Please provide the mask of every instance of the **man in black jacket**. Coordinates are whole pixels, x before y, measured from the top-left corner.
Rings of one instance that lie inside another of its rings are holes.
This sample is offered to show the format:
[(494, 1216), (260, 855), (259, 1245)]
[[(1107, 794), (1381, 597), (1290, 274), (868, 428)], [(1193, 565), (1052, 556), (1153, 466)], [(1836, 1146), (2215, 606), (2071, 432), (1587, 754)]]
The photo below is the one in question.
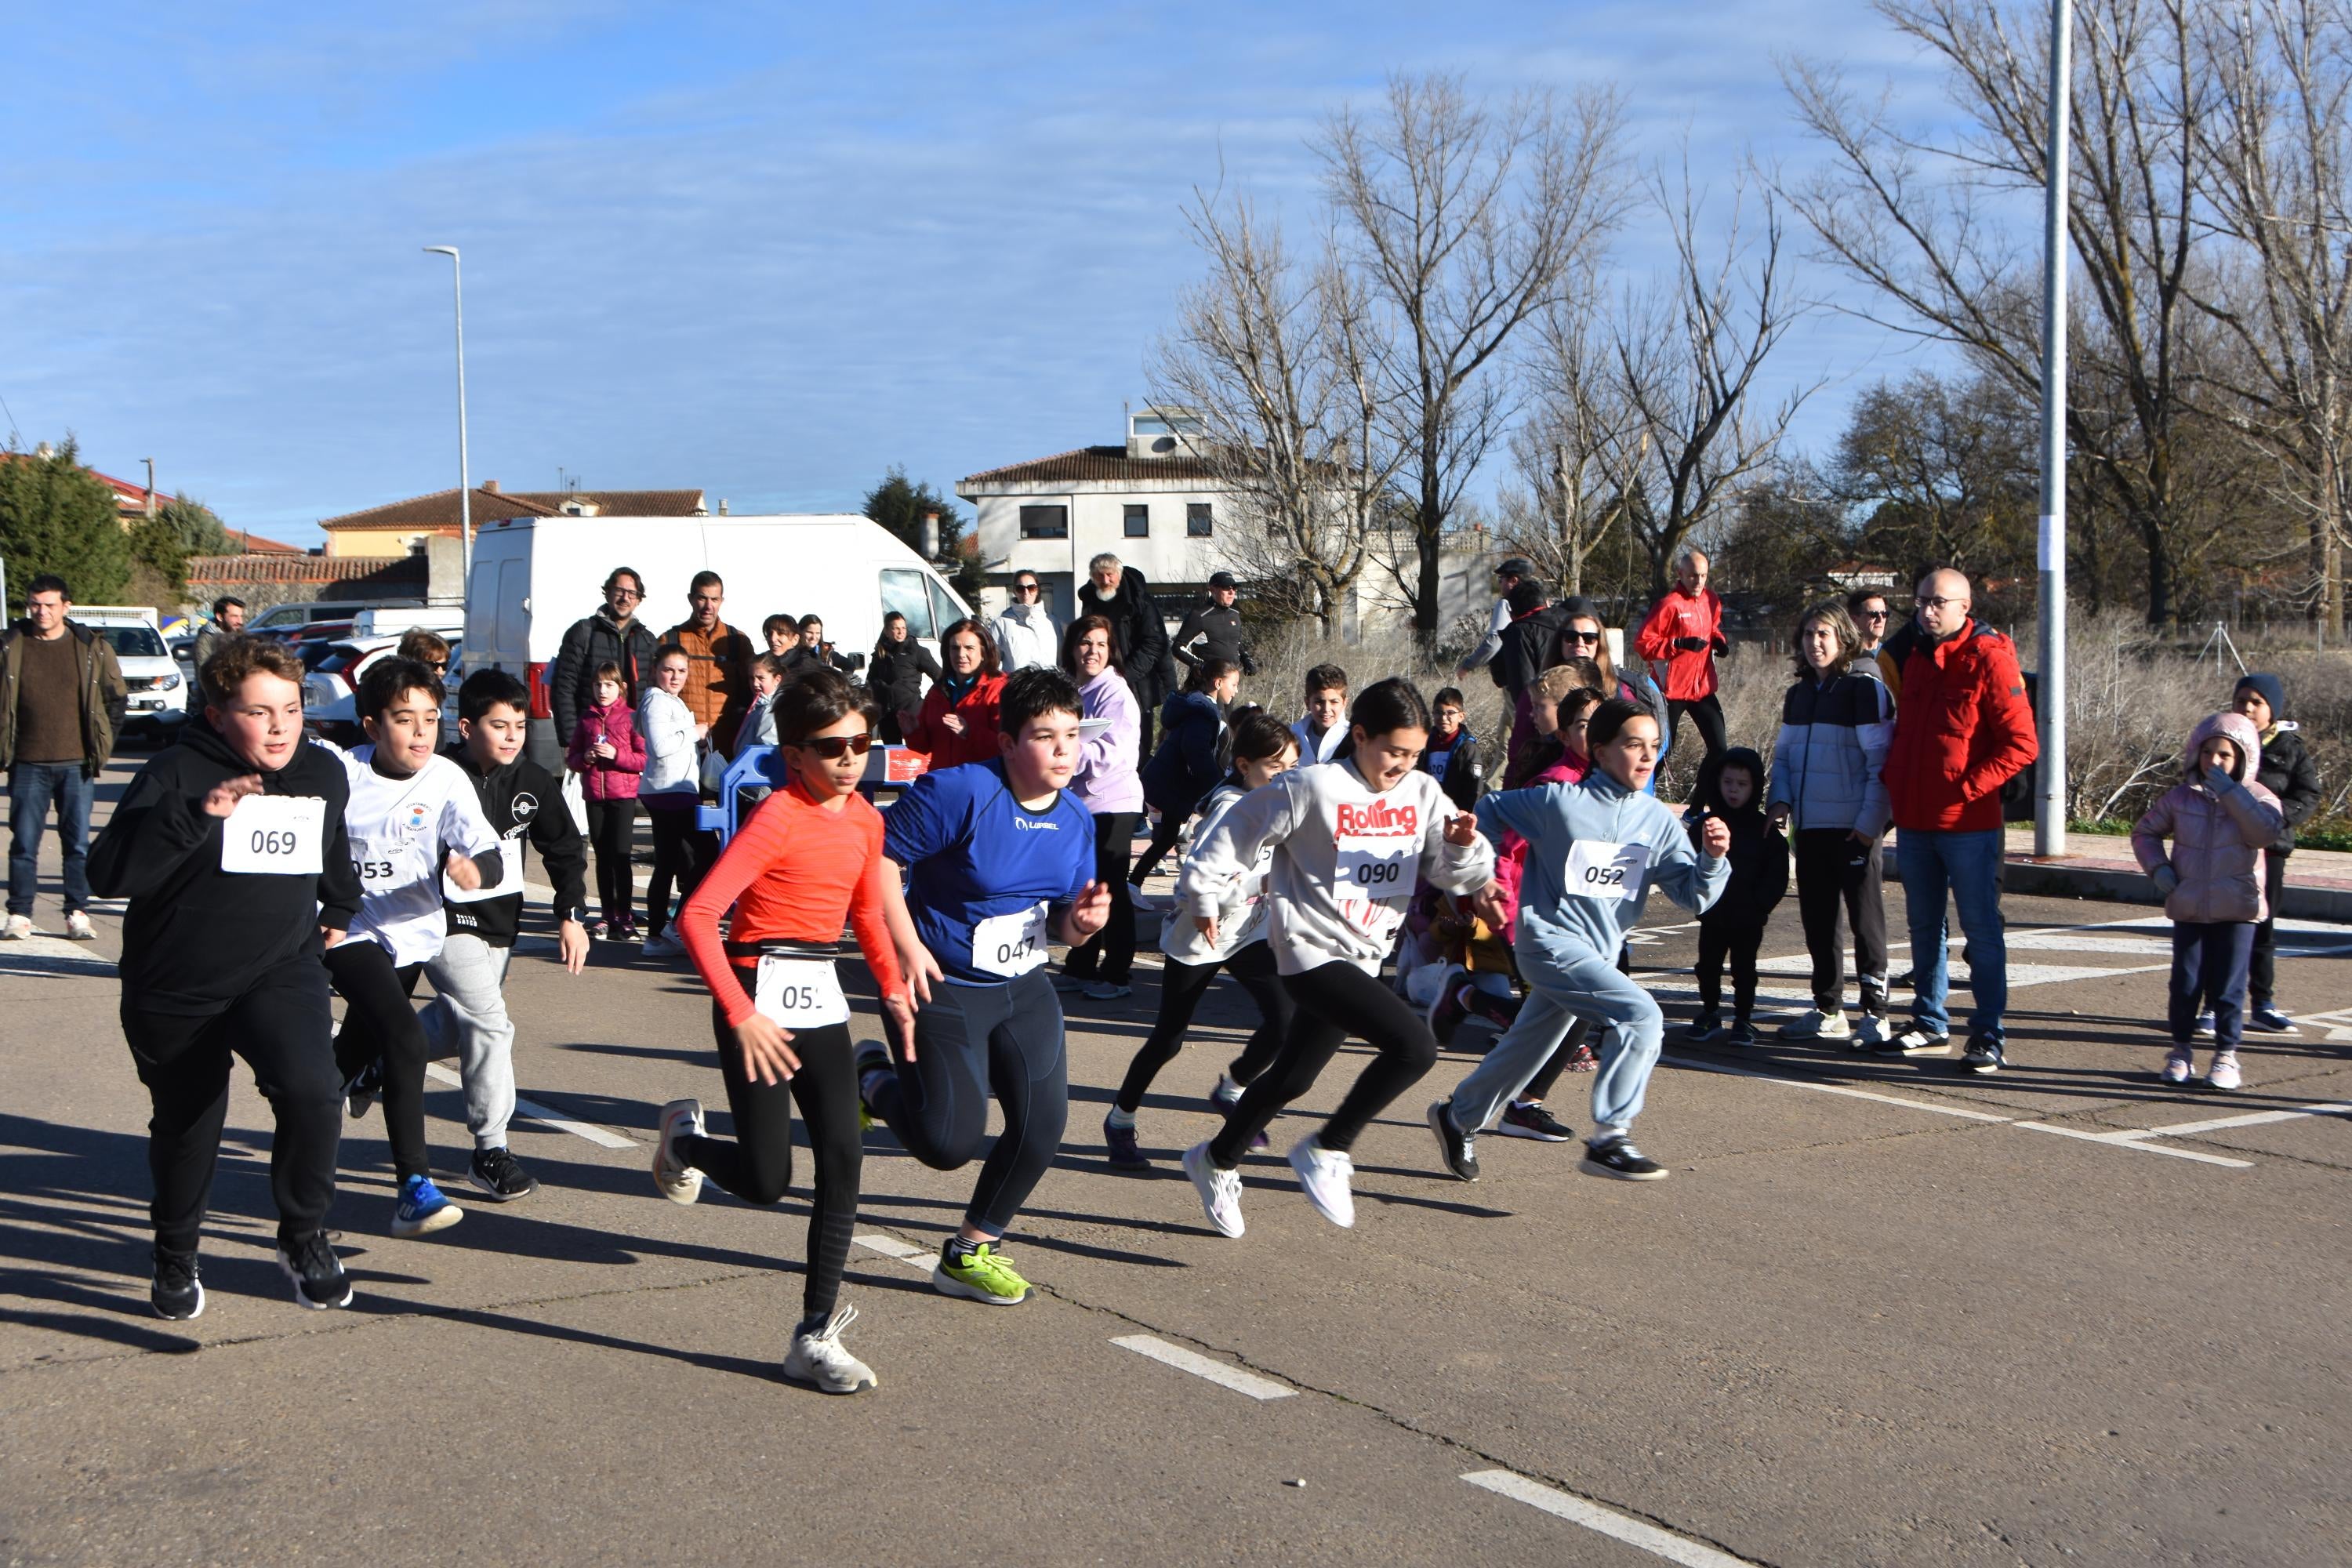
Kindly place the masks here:
[(500, 882), (468, 892), (444, 883), (447, 933), (440, 953), (424, 965), (437, 995), (419, 1018), (436, 1056), (451, 1046), (458, 1057), (469, 1129), (476, 1144), (468, 1175), (471, 1184), (501, 1204), (531, 1194), (539, 1185), (508, 1150), (508, 1129), (517, 1102), (511, 1057), (514, 1031), (501, 992), (520, 921), (523, 895), (521, 839), (528, 835), (552, 880), (561, 959), (569, 973), (579, 974), (588, 955), (585, 897), (586, 844), (569, 811), (562, 807), (561, 781), (521, 755), (528, 722), (529, 689), (509, 672), (487, 668), (469, 677), (459, 690), (459, 744), (446, 752), (472, 780), (488, 821), (503, 844)]
[(2295, 830), (2314, 814), (2321, 795), (2320, 777), (2294, 722), (2284, 717), (2286, 704), (2283, 680), (2274, 674), (2256, 672), (2242, 676), (2232, 694), (2232, 708), (2254, 724), (2263, 742), (2255, 777), (2279, 799), (2286, 825), (2265, 858), (2266, 918), (2257, 925), (2249, 976), (2248, 1026), (2269, 1032), (2294, 1032), (2293, 1017), (2274, 1004), (2275, 960), (2274, 925), (2284, 886), (2285, 861), (2294, 849)]
[(362, 892), (344, 826), (349, 778), (336, 752), (304, 742), (300, 661), (278, 645), (241, 638), (223, 648), (205, 672), (208, 708), (134, 779), (89, 854), (90, 880), (101, 896), (124, 898), (121, 1022), (140, 1078), (152, 1096), (149, 1152), (155, 1237), (151, 1304), (165, 1319), (192, 1320), (205, 1310), (196, 1254), (227, 1107), (233, 1055), (245, 1058), (275, 1114), (269, 1175), (278, 1216), (277, 1258), (301, 1306), (324, 1310), (348, 1304), (352, 1288), (323, 1229), (334, 1196), (343, 1083), (332, 1053), (329, 981), (320, 955), (357, 917)]
[(645, 597), (644, 579), (633, 569), (625, 566), (613, 569), (603, 585), (606, 604), (569, 628), (562, 638), (548, 689), (555, 729), (553, 751), (560, 756), (572, 742), (581, 714), (595, 703), (595, 669), (607, 660), (619, 666), (624, 675), (625, 700), (635, 704), (652, 679), (656, 643), (653, 631), (635, 617)]
[(1153, 750), (1153, 719), (1168, 690), (1169, 639), (1141, 572), (1122, 564), (1116, 555), (1104, 552), (1090, 560), (1088, 579), (1076, 590), (1075, 616), (1101, 614), (1112, 624), (1116, 660), (1137, 700), (1140, 717), (1139, 756), (1149, 757)]
[(1170, 644), (1174, 658), (1189, 668), (1197, 668), (1207, 658), (1221, 658), (1236, 666), (1244, 676), (1255, 674), (1255, 668), (1244, 641), (1243, 621), (1235, 606), (1238, 586), (1231, 572), (1218, 571), (1209, 578), (1209, 603), (1190, 612)]

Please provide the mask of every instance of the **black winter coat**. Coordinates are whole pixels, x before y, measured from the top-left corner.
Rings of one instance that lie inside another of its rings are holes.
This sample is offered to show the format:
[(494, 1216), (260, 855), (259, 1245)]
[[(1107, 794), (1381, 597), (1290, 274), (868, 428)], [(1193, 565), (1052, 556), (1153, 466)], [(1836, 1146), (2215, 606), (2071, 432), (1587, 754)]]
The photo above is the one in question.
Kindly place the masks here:
[[(1700, 918), (1705, 923), (1742, 927), (1762, 925), (1786, 895), (1790, 880), (1790, 853), (1787, 837), (1772, 827), (1759, 804), (1753, 803), (1738, 811), (1719, 813), (1731, 827), (1730, 876), (1720, 897)], [(1700, 844), (1703, 819), (1686, 819), (1686, 829), (1696, 848)]]
[(634, 706), (651, 680), (657, 645), (654, 634), (642, 621), (633, 618), (625, 629), (616, 625), (603, 607), (569, 627), (562, 641), (549, 689), (558, 751), (569, 745), (582, 714), (595, 704), (595, 671), (600, 663), (612, 662), (621, 666), (626, 686), (625, 699)]
[(1138, 702), (1148, 709), (1158, 706), (1168, 692), (1171, 672), (1168, 637), (1143, 575), (1133, 566), (1125, 566), (1118, 591), (1108, 600), (1098, 598), (1091, 578), (1080, 584), (1076, 592), (1075, 617), (1100, 613), (1112, 624), (1116, 660)]
[(934, 684), (944, 679), (942, 668), (925, 644), (911, 637), (903, 645), (877, 644), (867, 668), (867, 686), (887, 716), (920, 710), (926, 676)]
[(2286, 826), (2273, 849), (2283, 855), (2293, 851), (2295, 829), (2315, 813), (2323, 792), (2317, 770), (2297, 730), (2284, 721), (2263, 747), (2256, 770), (2256, 780), (2279, 798)]
[[(527, 836), (538, 851), (553, 884), (553, 906), (558, 921), (584, 921), (587, 847), (563, 796), (562, 783), (543, 768), (521, 757), (502, 766), (486, 770), (460, 745), (445, 752), (474, 783), (487, 818), (502, 841), (501, 856), (511, 855), (518, 868), (522, 865), (520, 840)], [(519, 930), (523, 895), (519, 891), (499, 898), (446, 903), (448, 931), (476, 935), (489, 946), (511, 948)]]

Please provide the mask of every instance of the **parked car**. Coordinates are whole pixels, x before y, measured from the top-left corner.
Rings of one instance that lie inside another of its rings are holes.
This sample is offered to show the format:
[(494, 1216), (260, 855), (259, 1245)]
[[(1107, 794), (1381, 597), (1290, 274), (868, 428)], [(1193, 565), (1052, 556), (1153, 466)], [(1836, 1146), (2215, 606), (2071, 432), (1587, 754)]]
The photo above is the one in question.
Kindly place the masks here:
[[(423, 600), (299, 601), (273, 605), (248, 620), (246, 630), (253, 636), (284, 637), (315, 622), (332, 621), (352, 622), (363, 612), (381, 612), (394, 609), (424, 610)], [(397, 626), (381, 626), (372, 628), (375, 632), (405, 630), (409, 622)], [(447, 612), (436, 610), (436, 615), (446, 620)]]
[(148, 606), (75, 605), (71, 618), (104, 635), (114, 647), (129, 692), (121, 735), (125, 741), (161, 745), (173, 738), (185, 717), (186, 680), (158, 630), (156, 611)]
[(488, 524), (478, 531), (466, 608), (465, 642), (472, 668), (503, 668), (525, 678), (532, 699), (528, 754), (560, 774), (567, 737), (555, 735), (550, 683), (565, 631), (602, 604), (602, 583), (614, 567), (625, 564), (643, 573), (649, 597), (640, 612), (656, 633), (685, 617), (687, 588), (696, 571), (714, 569), (726, 582), (725, 619), (758, 642), (758, 627), (768, 614), (818, 615), (837, 648), (861, 660), (875, 646), (886, 611), (904, 613), (912, 637), (934, 640), (942, 626), (971, 612), (926, 561), (882, 527), (856, 514), (676, 518), (572, 517), (512, 519)]
[[(356, 688), (369, 668), (398, 647), (399, 636), (333, 642), (326, 647), (304, 681), (304, 721), (326, 739), (346, 746), (362, 743), (366, 740), (356, 711)], [(444, 740), (456, 736), (457, 677), (462, 643), (452, 639), (443, 715)]]

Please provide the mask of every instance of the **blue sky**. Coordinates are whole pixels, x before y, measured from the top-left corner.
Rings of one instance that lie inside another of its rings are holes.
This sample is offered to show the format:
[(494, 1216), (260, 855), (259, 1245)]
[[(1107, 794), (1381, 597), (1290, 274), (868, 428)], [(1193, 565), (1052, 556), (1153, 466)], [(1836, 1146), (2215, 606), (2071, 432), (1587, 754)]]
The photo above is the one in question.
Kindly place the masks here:
[[(1191, 188), (1225, 174), (1303, 226), (1314, 221), (1317, 168), (1304, 142), (1333, 106), (1371, 100), (1391, 70), (1459, 69), (1485, 91), (1617, 81), (1629, 95), (1636, 154), (1669, 158), (1687, 132), (1695, 170), (1722, 190), (1743, 153), (1802, 163), (1773, 60), (1794, 50), (1825, 55), (1935, 110), (1935, 80), (1857, 0), (1550, 5), (757, 6), (476, 1), (385, 7), (49, 6), (15, 19), (0, 132), (18, 178), (0, 244), (0, 391), (26, 445), (75, 431), (93, 466), (131, 478), (152, 455), (162, 484), (207, 500), (236, 526), (313, 543), (315, 520), (456, 482), (447, 262), (420, 246), (464, 247), (473, 474), (515, 489), (554, 488), (560, 466), (593, 488), (701, 486), (739, 510), (848, 508), (893, 461), (945, 489), (971, 470), (1118, 437), (1121, 401), (1144, 395), (1143, 361), (1198, 265), (1179, 216)], [(1827, 440), (1855, 386), (1906, 368), (1906, 344), (1826, 312), (1785, 349), (1785, 379), (1834, 378), (1802, 423), (1807, 444)], [(1638, 228), (1619, 247), (1637, 272), (1657, 251)]]

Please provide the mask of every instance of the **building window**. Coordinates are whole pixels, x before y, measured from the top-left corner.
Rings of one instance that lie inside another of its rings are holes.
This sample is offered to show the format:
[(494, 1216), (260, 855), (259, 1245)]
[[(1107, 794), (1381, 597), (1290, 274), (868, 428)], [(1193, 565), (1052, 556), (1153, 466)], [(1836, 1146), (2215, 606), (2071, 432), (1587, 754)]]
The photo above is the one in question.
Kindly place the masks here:
[(1188, 503), (1186, 514), (1186, 532), (1188, 538), (1202, 539), (1213, 537), (1213, 508), (1211, 503)]
[(1022, 506), (1019, 510), (1019, 535), (1024, 539), (1066, 539), (1068, 535), (1068, 518), (1066, 506)]
[(1149, 538), (1149, 507), (1144, 504), (1126, 504), (1124, 508), (1124, 536), (1132, 539)]

